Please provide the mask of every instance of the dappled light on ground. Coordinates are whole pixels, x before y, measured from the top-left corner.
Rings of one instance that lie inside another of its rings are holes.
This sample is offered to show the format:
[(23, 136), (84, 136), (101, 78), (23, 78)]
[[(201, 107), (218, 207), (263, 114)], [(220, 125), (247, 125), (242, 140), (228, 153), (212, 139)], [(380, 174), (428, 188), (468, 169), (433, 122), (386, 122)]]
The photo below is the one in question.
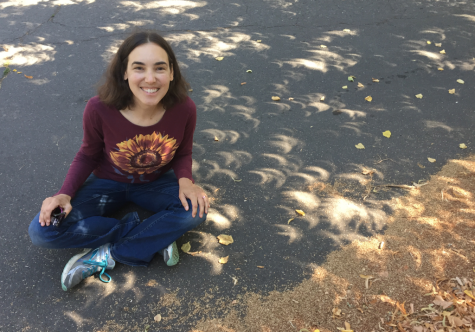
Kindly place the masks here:
[[(436, 294), (445, 294), (439, 289), (440, 281), (454, 280), (458, 277), (469, 282), (473, 276), (471, 260), (475, 258), (474, 254), (475, 204), (473, 197), (475, 190), (475, 156), (463, 160), (452, 160), (424, 186), (410, 191), (404, 196), (392, 200), (390, 204), (395, 210), (394, 215), (388, 218), (389, 225), (384, 235), (378, 235), (367, 241), (355, 241), (330, 255), (326, 263), (320, 267), (314, 267), (312, 277), (290, 290), (282, 292), (271, 292), (267, 297), (250, 292), (226, 318), (204, 320), (198, 324), (194, 331), (271, 331), (275, 332), (305, 329), (327, 332), (343, 327), (346, 320), (355, 331), (376, 331), (380, 329), (390, 330), (395, 326), (400, 332), (424, 331), (425, 324), (436, 324), (439, 319), (433, 320), (422, 309), (431, 304)], [(293, 241), (300, 237), (301, 233), (289, 227), (280, 233)], [(451, 317), (459, 317), (459, 311), (447, 311)], [(410, 313), (402, 316), (400, 309), (404, 307)], [(465, 295), (465, 299), (459, 301), (471, 303), (469, 296)]]

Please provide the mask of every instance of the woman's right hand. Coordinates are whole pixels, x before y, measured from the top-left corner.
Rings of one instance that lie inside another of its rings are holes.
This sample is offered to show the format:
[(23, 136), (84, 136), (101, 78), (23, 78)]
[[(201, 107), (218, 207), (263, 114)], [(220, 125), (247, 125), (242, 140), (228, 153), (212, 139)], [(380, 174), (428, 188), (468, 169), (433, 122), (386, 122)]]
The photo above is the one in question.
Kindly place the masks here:
[(66, 212), (66, 217), (72, 209), (72, 207), (70, 203), (71, 199), (70, 195), (63, 194), (55, 196), (46, 198), (43, 202), (40, 213), (39, 219), (39, 223), (43, 226), (49, 226), (51, 222), (51, 214), (54, 209), (59, 206), (59, 207), (63, 208), (64, 212)]

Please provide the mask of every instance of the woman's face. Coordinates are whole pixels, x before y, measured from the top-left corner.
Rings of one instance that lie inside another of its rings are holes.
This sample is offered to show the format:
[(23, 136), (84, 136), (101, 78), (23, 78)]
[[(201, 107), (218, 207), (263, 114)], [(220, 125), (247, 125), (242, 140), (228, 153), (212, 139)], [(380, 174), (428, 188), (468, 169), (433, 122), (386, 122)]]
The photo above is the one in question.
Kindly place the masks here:
[(151, 106), (157, 106), (168, 91), (170, 83), (173, 79), (173, 68), (170, 69), (168, 55), (164, 49), (154, 43), (146, 43), (137, 47), (129, 54), (127, 68), (123, 78), (128, 81), (129, 86), (134, 96), (134, 106), (137, 107), (149, 108)]

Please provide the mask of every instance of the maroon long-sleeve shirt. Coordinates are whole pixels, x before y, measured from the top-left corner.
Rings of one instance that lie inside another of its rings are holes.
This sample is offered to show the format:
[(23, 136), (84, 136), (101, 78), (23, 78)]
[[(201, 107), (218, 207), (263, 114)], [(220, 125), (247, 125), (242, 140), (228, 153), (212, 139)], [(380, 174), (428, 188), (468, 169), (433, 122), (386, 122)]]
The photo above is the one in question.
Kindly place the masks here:
[(126, 183), (141, 183), (153, 181), (168, 170), (173, 169), (177, 178), (187, 178), (193, 181), (192, 174), (192, 150), (193, 138), (196, 122), (196, 107), (194, 103), (189, 97), (183, 102), (174, 106), (166, 111), (160, 121), (155, 125), (144, 127), (136, 125), (127, 120), (118, 110), (102, 103), (97, 96), (90, 99), (85, 108), (83, 119), (83, 129), (84, 133), (83, 142), (70, 167), (63, 185), (57, 194), (66, 194), (72, 197), (92, 172), (98, 177)]

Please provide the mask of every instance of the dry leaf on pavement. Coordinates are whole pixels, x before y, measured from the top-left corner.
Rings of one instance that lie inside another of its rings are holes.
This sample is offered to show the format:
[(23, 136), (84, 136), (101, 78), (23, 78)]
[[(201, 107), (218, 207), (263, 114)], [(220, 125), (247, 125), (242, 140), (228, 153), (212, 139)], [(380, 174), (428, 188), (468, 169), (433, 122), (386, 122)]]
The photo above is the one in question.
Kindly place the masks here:
[(332, 311), (333, 318), (340, 317), (341, 315), (341, 309), (337, 308), (333, 308)]
[(464, 84), (464, 81), (460, 79), (458, 79), (457, 82), (461, 84)]
[(348, 81), (353, 82), (355, 81), (353, 80), (357, 77), (353, 76), (349, 76), (348, 79)]
[(247, 73), (252, 73), (252, 70), (246, 70)]
[(288, 224), (291, 224), (289, 223), (295, 219), (296, 218), (291, 218), (288, 220)]
[(28, 79), (33, 79), (33, 76), (31, 76), (23, 75)]
[(296, 213), (301, 216), (305, 216), (305, 212), (302, 210), (295, 210)]
[(257, 266), (258, 268), (263, 269), (264, 269), (264, 266)]
[(371, 102), (372, 101), (372, 97), (371, 96), (367, 96), (365, 99), (366, 101)]
[(416, 98), (422, 99), (423, 97), (423, 95), (422, 94), (418, 94), (414, 96), (416, 96)]
[(444, 69), (440, 67), (438, 69), (439, 71), (443, 71)]
[(435, 43), (434, 45), (437, 47), (441, 47), (442, 45), (442, 43)]
[(229, 258), (229, 256), (225, 256), (227, 257), (222, 257), (219, 259), (219, 263), (222, 264), (226, 264), (228, 262)]
[(349, 29), (345, 29), (342, 31), (347, 32), (351, 32), (351, 30)]
[(392, 137), (391, 136), (391, 132), (388, 130), (386, 131), (385, 131), (381, 134), (384, 134), (382, 135), (388, 138)]
[(429, 157), (427, 158), (429, 162), (433, 163), (437, 160)]
[(342, 86), (342, 89), (347, 89), (349, 87), (347, 86)]
[(428, 43), (430, 46), (431, 42), (432, 41), (427, 41), (427, 45)]
[(455, 94), (455, 89), (450, 89), (448, 90), (449, 94)]
[(221, 61), (225, 58), (223, 57), (216, 57), (215, 59), (218, 61)]
[(322, 96), (320, 99), (320, 101), (324, 101), (325, 100), (325, 96)]
[(280, 101), (280, 97), (276, 96), (273, 96), (271, 97), (273, 101)]
[(458, 146), (462, 149), (466, 149), (468, 147), (463, 143), (462, 143)]
[(357, 87), (361, 88), (365, 86), (360, 82), (358, 82)]
[(188, 242), (186, 243), (181, 246), (181, 250), (186, 253), (187, 253), (191, 250), (191, 246), (190, 242)]
[(216, 135), (214, 138), (214, 141), (219, 141), (218, 137)]
[(327, 46), (325, 45), (320, 45), (321, 48), (327, 48)]
[(438, 53), (442, 54), (446, 54), (445, 50), (442, 50)]
[(154, 321), (156, 322), (160, 322), (162, 318), (160, 314), (158, 314), (154, 317)]
[(261, 43), (263, 41), (261, 40), (256, 40), (257, 43)]
[(365, 149), (364, 145), (362, 143), (358, 143), (358, 144), (354, 146), (358, 149)]
[(425, 168), (425, 166), (419, 163), (416, 164), (421, 168)]
[(233, 237), (229, 235), (222, 234), (216, 237), (218, 238), (220, 244), (227, 245), (228, 245), (234, 242)]
[(440, 295), (436, 295), (434, 300), (433, 303), (440, 306), (444, 309), (445, 309), (453, 305), (453, 302), (445, 301)]
[(378, 83), (379, 81), (379, 79), (373, 78), (372, 77), (372, 81)]

